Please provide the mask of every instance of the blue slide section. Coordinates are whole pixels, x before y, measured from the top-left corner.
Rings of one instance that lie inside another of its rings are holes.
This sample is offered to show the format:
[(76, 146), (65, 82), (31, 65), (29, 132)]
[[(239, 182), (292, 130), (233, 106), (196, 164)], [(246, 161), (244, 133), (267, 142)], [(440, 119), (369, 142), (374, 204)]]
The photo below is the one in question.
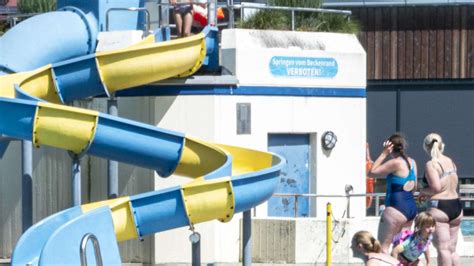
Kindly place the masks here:
[(0, 75), (24, 71), (32, 70), (50, 63), (57, 62), (95, 52), (98, 31), (97, 30), (97, 23), (94, 16), (85, 14), (79, 9), (70, 7), (67, 11), (59, 11), (41, 14), (24, 21), (5, 33), (0, 39)]
[(166, 177), (173, 173), (177, 166), (182, 150), (184, 143), (184, 135), (145, 124), (104, 114), (100, 114), (96, 133), (88, 151), (89, 154), (135, 165), (150, 169), (154, 169), (160, 176)]

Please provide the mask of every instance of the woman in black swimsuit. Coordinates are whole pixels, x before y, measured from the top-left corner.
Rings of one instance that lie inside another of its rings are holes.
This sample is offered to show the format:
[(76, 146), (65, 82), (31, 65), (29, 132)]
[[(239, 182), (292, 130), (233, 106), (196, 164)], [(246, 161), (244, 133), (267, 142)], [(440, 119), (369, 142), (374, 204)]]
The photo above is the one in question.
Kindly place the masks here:
[(431, 156), (431, 160), (428, 161), (425, 166), (425, 175), (427, 186), (421, 190), (421, 198), (429, 198), (429, 213), (435, 218), (436, 224), (436, 229), (433, 243), (437, 250), (438, 254), (437, 260), (439, 266), (450, 265), (460, 265), (459, 257), (456, 252), (457, 237), (463, 215), (462, 205), (457, 192), (458, 178), (456, 167), (452, 159), (443, 154), (444, 146), (441, 136), (435, 133), (431, 133), (425, 137), (423, 146), (425, 151)]
[(383, 253), (381, 253), (381, 245), (378, 240), (376, 240), (370, 232), (366, 231), (359, 231), (354, 235), (352, 239), (351, 248), (353, 252), (354, 257), (360, 258), (365, 261), (365, 265), (370, 266), (398, 265), (399, 261), (391, 256)]

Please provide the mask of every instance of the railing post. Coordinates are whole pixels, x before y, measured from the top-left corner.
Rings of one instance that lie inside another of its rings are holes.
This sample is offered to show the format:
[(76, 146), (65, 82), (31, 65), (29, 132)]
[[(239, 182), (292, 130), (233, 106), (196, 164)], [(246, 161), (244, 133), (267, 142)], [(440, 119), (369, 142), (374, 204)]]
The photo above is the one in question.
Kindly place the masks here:
[(295, 204), (294, 217), (296, 218), (298, 214), (298, 195), (295, 195)]
[[(169, 0), (160, 0), (159, 11), (159, 27), (165, 26), (169, 26), (169, 5)], [(167, 5), (162, 5), (165, 4)]]
[(375, 216), (379, 216), (379, 209), (380, 199), (379, 195), (376, 195), (375, 206)]
[(217, 5), (216, 1), (218, 0), (208, 0), (208, 25), (215, 26), (217, 26)]
[(350, 194), (353, 190), (353, 186), (349, 184), (346, 184), (345, 189), (347, 200), (346, 213), (346, 217), (349, 218), (350, 218), (350, 200), (351, 196)]
[(294, 31), (295, 29), (295, 12), (293, 8), (291, 11), (291, 30)]
[(228, 28), (232, 29), (233, 27), (234, 29), (234, 5), (233, 0), (227, 0), (227, 6), (229, 14), (229, 17)]

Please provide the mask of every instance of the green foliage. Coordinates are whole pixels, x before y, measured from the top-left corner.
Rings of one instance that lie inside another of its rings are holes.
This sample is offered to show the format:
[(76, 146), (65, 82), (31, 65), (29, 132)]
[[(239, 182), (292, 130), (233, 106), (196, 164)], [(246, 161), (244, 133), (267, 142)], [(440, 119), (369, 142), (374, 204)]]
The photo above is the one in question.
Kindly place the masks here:
[(18, 0), (17, 5), (18, 9), (20, 13), (42, 13), (56, 10), (56, 0)]
[(0, 21), (0, 36), (1, 36), (6, 32), (8, 28), (8, 24), (7, 21)]
[[(360, 29), (359, 24), (355, 21), (350, 20), (346, 15), (322, 13), (295, 11), (295, 30), (300, 31), (338, 32), (351, 33), (358, 33)], [(291, 11), (269, 10), (261, 10), (256, 12), (253, 16), (245, 20), (240, 26), (243, 28), (262, 29), (291, 30)], [(274, 6), (297, 7), (314, 8), (320, 8), (322, 1), (320, 0), (269, 0), (267, 5)]]

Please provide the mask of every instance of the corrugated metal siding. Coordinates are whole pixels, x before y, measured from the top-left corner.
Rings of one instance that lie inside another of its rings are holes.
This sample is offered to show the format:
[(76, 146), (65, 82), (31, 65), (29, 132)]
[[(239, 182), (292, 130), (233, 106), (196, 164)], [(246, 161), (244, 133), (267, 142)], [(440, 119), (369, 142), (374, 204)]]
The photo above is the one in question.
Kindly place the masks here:
[(362, 28), (359, 38), (367, 53), (367, 76), (369, 80), (422, 79), (457, 79), (474, 78), (474, 6), (458, 6), (426, 7), (403, 7), (353, 8), (353, 16), (361, 22)]
[(21, 216), (21, 161), (19, 160), (20, 156), (21, 145), (19, 141), (11, 143), (4, 157), (0, 161), (0, 242), (0, 258), (9, 258), (12, 251), (17, 240), (21, 234), (22, 226), (20, 218)]

